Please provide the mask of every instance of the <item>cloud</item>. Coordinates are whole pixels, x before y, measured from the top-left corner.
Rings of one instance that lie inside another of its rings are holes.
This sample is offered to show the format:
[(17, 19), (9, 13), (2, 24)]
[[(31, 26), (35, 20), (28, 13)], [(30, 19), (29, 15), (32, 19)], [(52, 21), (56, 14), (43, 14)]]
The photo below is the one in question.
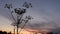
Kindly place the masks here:
[(52, 30), (53, 33), (57, 33), (60, 34), (60, 27)]
[(59, 27), (58, 26), (54, 21), (51, 21), (47, 23), (45, 22), (41, 22), (29, 23), (26, 24), (25, 29), (27, 28), (28, 29), (39, 30), (43, 30), (44, 31), (45, 30), (50, 31), (55, 29)]

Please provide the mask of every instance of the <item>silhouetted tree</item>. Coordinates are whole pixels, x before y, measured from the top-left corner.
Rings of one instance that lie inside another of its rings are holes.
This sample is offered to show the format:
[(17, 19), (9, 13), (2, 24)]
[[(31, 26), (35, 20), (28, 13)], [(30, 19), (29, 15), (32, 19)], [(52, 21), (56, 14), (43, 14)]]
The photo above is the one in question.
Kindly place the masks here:
[(5, 32), (4, 30), (3, 34), (7, 34), (6, 30)]
[(2, 31), (0, 31), (0, 34), (2, 34)]
[(7, 34), (7, 32), (6, 31), (2, 32), (4, 31), (0, 31), (0, 34)]
[(49, 32), (46, 34), (53, 34), (53, 32)]
[(12, 34), (10, 31), (8, 34)]

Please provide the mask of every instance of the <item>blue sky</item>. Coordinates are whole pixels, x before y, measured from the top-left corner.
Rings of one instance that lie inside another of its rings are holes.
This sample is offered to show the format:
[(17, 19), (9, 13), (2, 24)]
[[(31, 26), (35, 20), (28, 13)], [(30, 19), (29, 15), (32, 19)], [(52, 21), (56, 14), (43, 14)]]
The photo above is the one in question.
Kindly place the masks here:
[[(13, 20), (11, 17), (8, 16), (12, 16), (10, 15), (10, 11), (8, 9), (4, 8), (4, 6), (6, 3), (12, 3), (13, 4), (13, 8), (19, 8), (19, 7), (22, 7), (22, 5), (25, 1), (30, 2), (31, 2), (33, 7), (32, 8), (27, 9), (27, 12), (25, 13), (25, 17), (26, 15), (31, 15), (34, 19), (32, 19), (30, 23), (31, 23), (31, 26), (25, 26), (29, 28), (32, 28), (32, 29), (56, 29), (56, 28), (60, 28), (60, 0), (0, 0), (0, 28), (1, 30), (8, 30), (11, 29), (12, 31), (13, 27), (10, 25), (13, 21), (12, 21)], [(37, 27), (37, 26), (39, 26)], [(8, 28), (8, 27), (10, 27)], [(5, 29), (5, 28), (7, 28)], [(8, 24), (9, 24), (9, 25)], [(28, 24), (27, 24), (28, 25)], [(8, 26), (7, 25), (8, 25)], [(32, 27), (33, 26), (33, 27)]]

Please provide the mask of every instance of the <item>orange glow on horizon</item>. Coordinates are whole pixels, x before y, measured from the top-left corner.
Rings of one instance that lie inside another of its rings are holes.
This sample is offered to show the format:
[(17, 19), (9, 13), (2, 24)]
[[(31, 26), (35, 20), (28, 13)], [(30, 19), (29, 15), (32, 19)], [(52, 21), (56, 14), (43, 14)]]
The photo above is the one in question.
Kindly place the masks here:
[[(40, 31), (32, 29), (24, 29), (20, 32), (18, 33), (21, 34), (32, 34), (36, 33), (40, 34), (45, 33), (43, 34), (48, 33), (44, 30), (40, 30)], [(12, 30), (9, 29), (5, 29), (1, 31), (11, 32), (14, 33), (12, 28)]]
[(32, 32), (29, 32), (25, 30), (24, 30), (19, 33), (21, 34), (32, 34)]

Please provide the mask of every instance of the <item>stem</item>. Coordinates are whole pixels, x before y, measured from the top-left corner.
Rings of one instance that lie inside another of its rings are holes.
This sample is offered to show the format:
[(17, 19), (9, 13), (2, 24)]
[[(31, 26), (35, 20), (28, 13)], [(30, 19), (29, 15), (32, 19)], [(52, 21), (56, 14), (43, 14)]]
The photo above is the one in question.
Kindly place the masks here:
[(27, 19), (25, 23), (19, 32), (20, 33), (28, 21)]
[(14, 27), (14, 34), (15, 34), (15, 25)]
[(18, 34), (18, 24), (17, 26), (17, 34)]
[[(16, 21), (12, 13), (11, 9), (9, 9), (12, 17), (15, 22), (16, 22)], [(10, 16), (9, 15), (9, 17), (10, 17)]]

